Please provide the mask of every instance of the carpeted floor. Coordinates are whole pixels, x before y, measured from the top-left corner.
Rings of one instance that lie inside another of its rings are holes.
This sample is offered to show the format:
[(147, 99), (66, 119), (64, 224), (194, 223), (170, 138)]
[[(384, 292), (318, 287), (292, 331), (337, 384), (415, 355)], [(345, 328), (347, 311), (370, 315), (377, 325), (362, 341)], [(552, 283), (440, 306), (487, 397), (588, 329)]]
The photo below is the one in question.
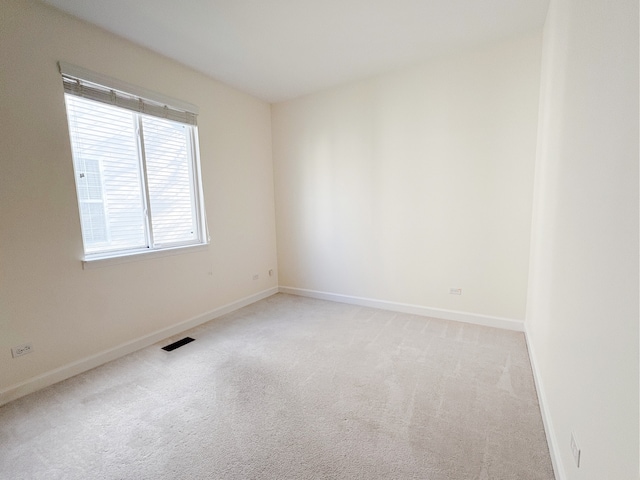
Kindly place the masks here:
[[(171, 339), (0, 407), (0, 479), (312, 479), (545, 480), (554, 479), (523, 334), (501, 330), (287, 295), (278, 294)], [(171, 352), (162, 351), (161, 347), (187, 334), (197, 340)]]

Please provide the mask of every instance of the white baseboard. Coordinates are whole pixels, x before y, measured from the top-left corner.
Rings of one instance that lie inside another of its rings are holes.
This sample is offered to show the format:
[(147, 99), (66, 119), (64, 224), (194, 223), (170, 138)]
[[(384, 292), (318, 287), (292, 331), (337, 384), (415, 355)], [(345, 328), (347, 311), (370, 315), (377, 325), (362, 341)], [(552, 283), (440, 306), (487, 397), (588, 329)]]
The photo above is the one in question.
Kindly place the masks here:
[(535, 352), (530, 340), (529, 334), (525, 326), (525, 337), (533, 373), (534, 381), (538, 397), (539, 404), (553, 468), (556, 480), (566, 480), (566, 476), (561, 456), (559, 451), (557, 438), (548, 407), (547, 399), (541, 378)]
[(284, 293), (332, 301), (376, 308), (398, 312), (438, 318), (498, 328), (520, 332), (524, 332), (524, 322), (520, 320), (449, 310), (373, 299), (304, 289), (283, 286), (279, 286), (279, 292)]
[(122, 344), (115, 347), (44, 373), (9, 387), (0, 391), (0, 406), (13, 400), (71, 377), (161, 341), (243, 307), (278, 293), (278, 288), (274, 287), (243, 298), (215, 309), (145, 336)]

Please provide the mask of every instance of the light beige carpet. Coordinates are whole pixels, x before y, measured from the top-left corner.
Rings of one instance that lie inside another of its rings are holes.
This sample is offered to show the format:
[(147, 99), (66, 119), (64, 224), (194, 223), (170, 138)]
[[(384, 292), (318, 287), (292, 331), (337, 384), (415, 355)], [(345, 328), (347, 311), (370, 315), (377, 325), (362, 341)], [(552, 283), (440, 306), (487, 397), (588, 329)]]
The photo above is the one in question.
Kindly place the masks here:
[(0, 407), (0, 479), (411, 479), (447, 480), (554, 479), (523, 334), (477, 326), (279, 294), (189, 331), (196, 341), (171, 352), (161, 350), (166, 341)]

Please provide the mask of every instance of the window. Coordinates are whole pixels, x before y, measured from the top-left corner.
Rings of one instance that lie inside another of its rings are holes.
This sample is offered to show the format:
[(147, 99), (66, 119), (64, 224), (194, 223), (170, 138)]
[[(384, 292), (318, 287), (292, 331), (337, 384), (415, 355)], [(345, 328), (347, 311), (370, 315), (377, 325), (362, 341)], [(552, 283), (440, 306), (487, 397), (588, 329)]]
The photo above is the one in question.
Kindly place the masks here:
[(99, 76), (65, 64), (61, 64), (81, 224), (85, 255), (85, 261), (208, 243), (206, 231), (200, 180), (195, 106), (188, 109), (171, 106), (167, 103), (130, 93), (134, 88)]

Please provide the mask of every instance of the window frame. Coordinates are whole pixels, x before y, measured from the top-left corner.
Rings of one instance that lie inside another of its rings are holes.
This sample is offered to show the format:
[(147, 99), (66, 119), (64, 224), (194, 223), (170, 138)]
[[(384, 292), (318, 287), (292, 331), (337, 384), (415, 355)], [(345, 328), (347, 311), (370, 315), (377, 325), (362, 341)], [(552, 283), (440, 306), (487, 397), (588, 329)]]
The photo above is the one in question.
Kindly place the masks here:
[[(144, 200), (141, 213), (144, 219), (146, 245), (142, 247), (126, 248), (87, 253), (83, 229), (81, 233), (83, 248), (82, 268), (124, 263), (141, 259), (185, 253), (200, 250), (207, 247), (210, 241), (204, 204), (204, 197), (199, 147), (198, 129), (196, 119), (199, 109), (193, 105), (63, 62), (58, 62), (59, 70), (65, 83), (72, 79), (78, 82), (78, 86), (83, 82), (108, 90), (113, 98), (112, 102), (69, 91), (68, 86), (64, 87), (65, 105), (68, 129), (71, 125), (66, 96), (73, 96), (133, 112), (135, 126), (134, 135), (138, 152), (138, 167), (140, 171), (140, 192)], [(153, 219), (147, 173), (147, 160), (145, 152), (143, 121), (145, 116), (160, 118), (186, 127), (187, 166), (190, 183), (189, 192), (194, 228), (196, 232), (193, 240), (164, 244), (154, 244)], [(69, 138), (73, 159), (74, 182), (79, 216), (81, 211), (78, 177), (76, 164), (74, 140), (69, 129)], [(123, 106), (116, 103), (116, 94), (122, 94), (127, 105)], [(140, 107), (138, 111), (132, 107), (131, 100), (139, 102)], [(165, 116), (167, 111), (173, 118)], [(103, 190), (102, 201), (106, 201)], [(182, 118), (183, 111), (185, 121), (176, 118)], [(144, 110), (149, 107), (152, 113)]]

